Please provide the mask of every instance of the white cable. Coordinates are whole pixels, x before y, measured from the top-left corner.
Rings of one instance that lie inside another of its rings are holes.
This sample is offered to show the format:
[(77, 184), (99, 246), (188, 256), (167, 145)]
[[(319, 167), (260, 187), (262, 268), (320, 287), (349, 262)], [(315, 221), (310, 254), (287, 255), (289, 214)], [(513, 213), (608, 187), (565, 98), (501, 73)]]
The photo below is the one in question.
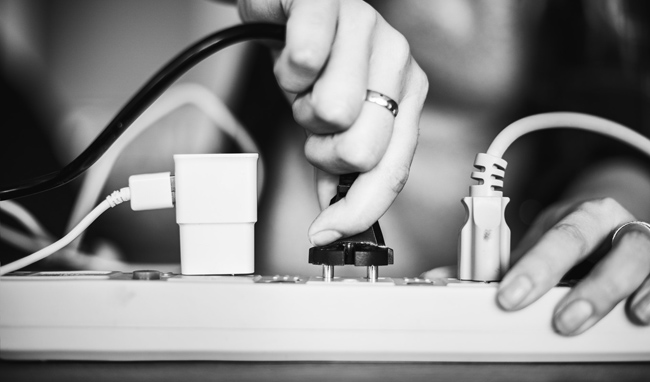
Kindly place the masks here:
[[(70, 249), (69, 246), (60, 250), (59, 253), (65, 252), (66, 256), (61, 259), (57, 259), (57, 266), (70, 269), (91, 270), (106, 270), (126, 272), (130, 272), (141, 269), (154, 269), (177, 273), (180, 273), (180, 265), (176, 264), (162, 263), (158, 264), (150, 263), (128, 263), (121, 260), (109, 257), (113, 253), (107, 252), (106, 256), (101, 251), (90, 254)], [(54, 241), (37, 237), (33, 237), (11, 227), (4, 225), (0, 221), (0, 229), (3, 241), (26, 252), (33, 252), (52, 243)]]
[(513, 122), (500, 132), (489, 147), (486, 153), (479, 153), (475, 160), (474, 166), (478, 171), (472, 172), (471, 178), (479, 181), (479, 184), (470, 186), (470, 196), (501, 196), (507, 162), (501, 158), (505, 152), (514, 141), (528, 133), (545, 129), (562, 128), (573, 128), (601, 134), (627, 144), (639, 150), (650, 157), (650, 139), (622, 125), (603, 118), (585, 114), (570, 112), (553, 112), (529, 116)]
[[(1, 239), (8, 244), (25, 252), (31, 253), (51, 244), (55, 241), (53, 236), (43, 227), (29, 211), (19, 204), (12, 201), (2, 201), (0, 204), (0, 210), (11, 216), (26, 228), (28, 232), (24, 232), (7, 225), (0, 222)], [(90, 254), (81, 252), (68, 246), (68, 248), (63, 248), (59, 253), (65, 254), (56, 260), (60, 265), (74, 269), (104, 269), (121, 270), (129, 266), (121, 260), (115, 258), (115, 254), (107, 250), (102, 250)]]
[[(104, 269), (119, 270), (123, 268), (125, 263), (118, 259), (108, 258), (102, 254), (94, 253), (92, 255), (68, 248), (59, 250), (67, 254), (63, 258), (64, 262), (59, 259), (56, 265), (74, 269)], [(2, 240), (10, 245), (26, 252), (33, 252), (38, 250), (53, 243), (53, 239), (30, 235), (0, 223), (0, 229), (2, 232)], [(97, 267), (100, 263), (103, 267)]]
[(650, 157), (650, 140), (644, 136), (620, 124), (598, 117), (585, 114), (569, 112), (554, 112), (535, 115), (523, 118), (509, 125), (499, 133), (490, 146), (486, 154), (501, 158), (506, 150), (515, 140), (528, 133), (539, 130), (555, 128), (572, 128), (590, 131), (604, 135), (618, 140), (633, 146)]
[(130, 200), (130, 190), (127, 188), (122, 188), (121, 190), (115, 191), (110, 195), (96, 207), (85, 217), (66, 235), (59, 240), (44, 248), (32, 254), (6, 265), (0, 267), (0, 276), (13, 271), (20, 269), (44, 258), (58, 251), (70, 243), (78, 236), (105, 211), (125, 201)]
[[(196, 84), (187, 83), (175, 85), (167, 91), (121, 135), (99, 160), (87, 171), (82, 184), (79, 195), (69, 219), (67, 230), (71, 229), (74, 224), (92, 208), (100, 194), (105, 184), (110, 172), (122, 151), (139, 135), (169, 113), (185, 105), (192, 105), (205, 114), (217, 128), (220, 128), (236, 142), (244, 152), (258, 153), (259, 149), (255, 142), (248, 132), (230, 111), (220, 98), (203, 86)], [(259, 175), (260, 190), (263, 186), (264, 180), (264, 166), (260, 158)], [(77, 240), (72, 244), (72, 248), (76, 248), (81, 240)]]
[(48, 238), (53, 237), (38, 221), (29, 211), (19, 204), (11, 200), (8, 200), (0, 202), (0, 211), (1, 211), (13, 217), (18, 222), (24, 226), (32, 235), (44, 238)]

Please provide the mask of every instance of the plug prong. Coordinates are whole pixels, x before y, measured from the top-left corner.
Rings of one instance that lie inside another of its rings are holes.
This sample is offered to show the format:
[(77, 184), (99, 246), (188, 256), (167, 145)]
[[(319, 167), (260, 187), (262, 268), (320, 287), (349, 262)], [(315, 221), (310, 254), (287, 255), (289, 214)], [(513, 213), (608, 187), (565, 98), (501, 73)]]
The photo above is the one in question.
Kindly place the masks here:
[(367, 267), (367, 279), (372, 282), (374, 282), (378, 280), (379, 267), (375, 265), (372, 265)]
[(324, 281), (331, 281), (334, 277), (334, 266), (332, 265), (323, 265), (323, 277)]

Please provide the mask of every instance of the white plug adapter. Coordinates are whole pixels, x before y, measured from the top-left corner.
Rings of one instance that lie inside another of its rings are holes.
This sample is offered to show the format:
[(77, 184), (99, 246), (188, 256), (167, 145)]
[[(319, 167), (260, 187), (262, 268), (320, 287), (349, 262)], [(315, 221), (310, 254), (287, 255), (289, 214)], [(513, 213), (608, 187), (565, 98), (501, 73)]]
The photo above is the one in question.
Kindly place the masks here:
[(176, 215), (180, 230), (181, 250), (181, 272), (188, 275), (211, 274), (249, 274), (254, 272), (254, 225), (257, 220), (257, 166), (258, 154), (199, 154), (197, 155), (175, 155), (175, 179)]

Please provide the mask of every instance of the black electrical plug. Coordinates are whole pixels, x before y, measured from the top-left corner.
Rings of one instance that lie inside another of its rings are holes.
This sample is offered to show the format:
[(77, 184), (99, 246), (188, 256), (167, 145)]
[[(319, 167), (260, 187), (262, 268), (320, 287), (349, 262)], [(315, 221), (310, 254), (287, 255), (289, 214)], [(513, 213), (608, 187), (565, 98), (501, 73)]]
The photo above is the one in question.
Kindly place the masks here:
[[(345, 238), (340, 239), (328, 245), (313, 247), (309, 249), (309, 263), (317, 265), (323, 265), (323, 278), (330, 281), (334, 276), (334, 266), (351, 265), (368, 267), (368, 279), (375, 282), (378, 278), (378, 266), (393, 264), (393, 250), (385, 245), (384, 239), (379, 222), (375, 222), (369, 229), (361, 233)], [(337, 193), (331, 201), (331, 205), (344, 198), (359, 173), (341, 175), (337, 189)]]

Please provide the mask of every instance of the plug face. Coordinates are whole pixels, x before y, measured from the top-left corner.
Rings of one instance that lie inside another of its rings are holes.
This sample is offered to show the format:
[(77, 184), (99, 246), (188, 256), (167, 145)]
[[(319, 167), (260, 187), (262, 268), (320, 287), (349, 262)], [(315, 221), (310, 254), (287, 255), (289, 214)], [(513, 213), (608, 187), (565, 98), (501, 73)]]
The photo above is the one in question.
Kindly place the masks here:
[(309, 263), (316, 265), (339, 266), (346, 265), (364, 266), (368, 267), (373, 266), (383, 266), (393, 264), (393, 250), (385, 246), (381, 229), (377, 221), (373, 226), (360, 234), (338, 240), (333, 243), (324, 246), (312, 247), (309, 251)]

